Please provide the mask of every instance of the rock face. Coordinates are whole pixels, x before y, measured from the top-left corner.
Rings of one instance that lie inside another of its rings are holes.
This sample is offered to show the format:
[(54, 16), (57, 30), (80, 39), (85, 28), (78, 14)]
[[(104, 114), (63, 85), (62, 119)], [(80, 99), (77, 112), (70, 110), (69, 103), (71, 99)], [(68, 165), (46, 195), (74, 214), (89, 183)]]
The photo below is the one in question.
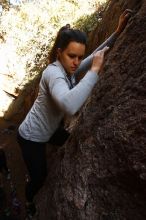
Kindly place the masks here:
[(146, 220), (146, 210), (145, 206), (146, 202), (146, 27), (146, 0), (116, 1), (113, 0), (106, 11), (107, 16), (103, 20), (107, 22), (109, 14), (113, 13), (113, 23), (114, 21), (114, 14), (118, 11), (119, 15), (123, 9), (128, 8), (134, 9), (135, 13), (129, 21), (127, 27), (117, 40), (114, 47), (107, 56), (102, 77), (95, 88), (90, 98), (82, 110), (79, 120), (70, 137), (66, 144), (58, 150), (48, 147), (48, 165), (49, 171), (48, 178), (43, 188), (36, 199), (40, 210), (39, 220), (140, 220)]

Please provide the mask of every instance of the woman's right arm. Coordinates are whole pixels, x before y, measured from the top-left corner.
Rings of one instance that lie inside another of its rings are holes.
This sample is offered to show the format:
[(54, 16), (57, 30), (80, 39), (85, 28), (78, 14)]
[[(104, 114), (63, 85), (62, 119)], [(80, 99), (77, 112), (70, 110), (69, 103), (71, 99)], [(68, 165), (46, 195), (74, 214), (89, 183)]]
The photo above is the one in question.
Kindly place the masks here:
[(105, 52), (109, 49), (106, 46), (104, 49), (97, 52), (94, 56), (91, 68), (77, 85), (71, 89), (69, 89), (69, 87), (62, 73), (60, 68), (58, 68), (52, 69), (52, 72), (47, 72), (45, 73), (49, 75), (47, 76), (46, 74), (45, 81), (49, 89), (51, 96), (53, 99), (63, 112), (69, 115), (74, 115), (81, 107), (89, 96), (99, 77), (99, 72), (102, 66), (104, 60), (104, 56)]

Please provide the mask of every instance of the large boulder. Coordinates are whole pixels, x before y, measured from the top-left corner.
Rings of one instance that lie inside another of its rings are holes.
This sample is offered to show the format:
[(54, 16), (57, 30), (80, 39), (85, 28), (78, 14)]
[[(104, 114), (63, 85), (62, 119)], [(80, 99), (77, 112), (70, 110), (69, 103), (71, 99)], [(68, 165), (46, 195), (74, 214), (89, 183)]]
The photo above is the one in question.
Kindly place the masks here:
[(117, 40), (113, 49), (109, 52), (104, 66), (103, 73), (92, 94), (82, 111), (78, 121), (69, 139), (65, 145), (58, 149), (48, 146), (48, 168), (49, 172), (45, 185), (36, 199), (39, 209), (39, 219), (42, 220), (138, 220), (146, 220), (146, 210), (145, 206), (146, 202), (146, 27), (146, 1), (142, 0), (134, 0), (128, 1), (120, 0), (114, 1), (107, 7), (106, 16), (102, 19), (105, 24), (102, 24), (104, 29), (117, 21), (115, 14), (120, 14), (125, 8), (129, 8), (133, 9), (135, 13), (129, 22), (126, 28)]

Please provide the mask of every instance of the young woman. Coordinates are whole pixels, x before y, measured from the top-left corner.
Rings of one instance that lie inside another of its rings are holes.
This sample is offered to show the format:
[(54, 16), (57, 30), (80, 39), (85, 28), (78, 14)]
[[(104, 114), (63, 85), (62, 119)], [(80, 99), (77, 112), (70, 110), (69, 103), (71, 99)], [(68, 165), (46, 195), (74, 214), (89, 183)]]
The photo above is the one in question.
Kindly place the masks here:
[[(50, 55), (50, 63), (43, 73), (40, 82), (38, 96), (23, 122), (21, 124), (18, 131), (18, 141), (22, 150), (22, 154), (30, 176), (30, 182), (27, 183), (26, 188), (26, 192), (27, 206), (29, 214), (32, 215), (35, 213), (35, 207), (33, 203), (33, 199), (36, 194), (43, 184), (47, 174), (46, 157), (46, 144), (58, 127), (61, 121), (65, 115), (73, 115), (78, 111), (88, 98), (99, 77), (101, 68), (104, 60), (104, 55), (107, 50), (115, 41), (117, 37), (125, 27), (130, 14), (130, 10), (126, 10), (120, 17), (118, 27), (108, 40), (107, 40), (88, 57), (84, 61), (83, 59), (85, 52), (87, 40), (85, 33), (71, 28), (68, 24), (66, 28), (61, 28), (58, 34)], [(75, 75), (86, 71), (86, 74), (76, 86)]]

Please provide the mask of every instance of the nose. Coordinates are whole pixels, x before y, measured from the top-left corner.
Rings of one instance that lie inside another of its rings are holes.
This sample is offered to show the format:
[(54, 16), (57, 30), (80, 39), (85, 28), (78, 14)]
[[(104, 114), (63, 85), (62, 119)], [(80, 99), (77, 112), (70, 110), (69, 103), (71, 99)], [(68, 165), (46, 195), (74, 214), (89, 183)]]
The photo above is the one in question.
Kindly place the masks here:
[(74, 65), (77, 66), (79, 65), (80, 61), (78, 57), (77, 57), (75, 58), (74, 59)]

